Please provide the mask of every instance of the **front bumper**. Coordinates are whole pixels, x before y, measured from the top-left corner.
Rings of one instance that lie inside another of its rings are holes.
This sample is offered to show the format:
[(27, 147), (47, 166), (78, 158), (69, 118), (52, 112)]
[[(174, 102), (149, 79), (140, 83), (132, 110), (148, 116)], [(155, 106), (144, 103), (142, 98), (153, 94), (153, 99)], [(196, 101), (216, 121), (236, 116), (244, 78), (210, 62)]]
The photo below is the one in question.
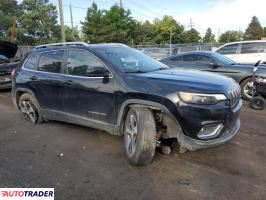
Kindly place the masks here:
[(191, 151), (193, 151), (201, 149), (205, 149), (217, 146), (222, 144), (233, 138), (237, 133), (240, 127), (240, 120), (238, 117), (235, 121), (235, 123), (224, 132), (223, 132), (221, 137), (215, 139), (209, 140), (199, 140), (191, 138), (183, 134), (180, 134), (179, 139), (180, 145), (181, 147)]

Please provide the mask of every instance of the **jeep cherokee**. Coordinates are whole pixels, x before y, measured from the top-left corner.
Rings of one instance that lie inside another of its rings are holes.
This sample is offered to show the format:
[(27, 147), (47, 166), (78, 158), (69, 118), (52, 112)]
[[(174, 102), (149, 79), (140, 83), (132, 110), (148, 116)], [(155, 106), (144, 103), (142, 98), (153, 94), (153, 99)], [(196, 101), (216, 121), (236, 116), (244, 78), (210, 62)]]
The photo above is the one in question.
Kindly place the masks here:
[(154, 156), (156, 147), (170, 140), (178, 141), (181, 152), (190, 151), (212, 147), (223, 143), (229, 140), (238, 132), (240, 125), (239, 114), (242, 104), (239, 85), (233, 79), (212, 73), (189, 70), (176, 70), (172, 69), (137, 50), (133, 49), (121, 44), (96, 44), (73, 43), (69, 44), (62, 44), (46, 45), (38, 47), (26, 55), (16, 70), (13, 77), (12, 99), (16, 107), (23, 113), (24, 117), (34, 123), (50, 120), (57, 120), (102, 129), (114, 135), (124, 136), (124, 144), (125, 154), (130, 163), (136, 165), (150, 164)]

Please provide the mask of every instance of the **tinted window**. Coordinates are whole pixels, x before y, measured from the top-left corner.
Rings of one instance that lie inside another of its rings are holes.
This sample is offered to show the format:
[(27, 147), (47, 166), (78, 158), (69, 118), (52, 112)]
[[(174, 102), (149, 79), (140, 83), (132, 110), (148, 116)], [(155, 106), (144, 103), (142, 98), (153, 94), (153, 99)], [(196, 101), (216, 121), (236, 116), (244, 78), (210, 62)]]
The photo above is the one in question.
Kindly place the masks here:
[(183, 60), (187, 62), (192, 62), (196, 61), (196, 55), (195, 54), (191, 54), (189, 55), (185, 55), (183, 56)]
[(243, 43), (241, 49), (241, 54), (250, 53), (263, 53), (266, 48), (266, 43)]
[(213, 58), (212, 60), (210, 57), (203, 55), (198, 54), (197, 56), (196, 54), (196, 61), (202, 62), (206, 62), (209, 63), (213, 62)]
[(88, 52), (84, 51), (76, 50), (70, 50), (67, 62), (67, 74), (71, 75), (89, 77), (101, 77), (106, 73), (106, 69), (103, 63), (102, 63), (95, 57)]
[(183, 56), (173, 56), (175, 57), (171, 57), (170, 60), (173, 61), (183, 61)]
[(227, 45), (218, 50), (217, 52), (224, 55), (229, 54), (236, 54), (237, 48), (238, 48), (238, 44), (230, 44), (232, 45)]
[(27, 69), (34, 70), (39, 57), (39, 54), (34, 54), (30, 56), (25, 63), (23, 67), (23, 68)]
[(49, 72), (56, 73), (60, 73), (61, 70), (61, 66), (63, 61), (63, 57), (64, 51), (62, 50), (57, 50), (59, 51), (55, 51), (45, 52), (40, 55), (40, 57), (37, 69), (39, 71)]

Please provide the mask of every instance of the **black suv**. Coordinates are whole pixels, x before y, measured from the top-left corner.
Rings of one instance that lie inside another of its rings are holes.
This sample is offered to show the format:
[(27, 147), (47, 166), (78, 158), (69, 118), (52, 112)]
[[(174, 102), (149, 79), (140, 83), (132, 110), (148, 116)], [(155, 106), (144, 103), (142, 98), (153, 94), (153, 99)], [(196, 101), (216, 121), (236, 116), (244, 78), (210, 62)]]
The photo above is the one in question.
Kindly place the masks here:
[(157, 146), (163, 145), (170, 141), (177, 140), (180, 146), (180, 151), (203, 149), (221, 144), (231, 139), (238, 132), (240, 125), (239, 114), (242, 104), (239, 85), (230, 78), (206, 72), (183, 70), (174, 70), (138, 51), (121, 44), (103, 44), (91, 45), (79, 43), (69, 45), (59, 44), (39, 47), (26, 55), (13, 76), (13, 82), (12, 95), (15, 106), (23, 113), (24, 117), (34, 123), (38, 123), (48, 120), (57, 120), (102, 129), (114, 135), (124, 135), (124, 142), (125, 154), (131, 164), (139, 165), (146, 164), (152, 161)]

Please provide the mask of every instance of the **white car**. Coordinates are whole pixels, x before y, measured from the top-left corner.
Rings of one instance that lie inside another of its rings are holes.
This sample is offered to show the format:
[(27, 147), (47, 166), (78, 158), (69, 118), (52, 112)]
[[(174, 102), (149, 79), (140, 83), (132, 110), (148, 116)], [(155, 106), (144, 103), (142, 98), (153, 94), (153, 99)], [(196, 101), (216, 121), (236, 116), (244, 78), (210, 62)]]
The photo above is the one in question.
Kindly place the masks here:
[(238, 63), (254, 64), (259, 60), (261, 60), (261, 63), (266, 64), (266, 40), (256, 40), (252, 41), (242, 41), (238, 42), (228, 43), (220, 47), (215, 51), (233, 60)]

